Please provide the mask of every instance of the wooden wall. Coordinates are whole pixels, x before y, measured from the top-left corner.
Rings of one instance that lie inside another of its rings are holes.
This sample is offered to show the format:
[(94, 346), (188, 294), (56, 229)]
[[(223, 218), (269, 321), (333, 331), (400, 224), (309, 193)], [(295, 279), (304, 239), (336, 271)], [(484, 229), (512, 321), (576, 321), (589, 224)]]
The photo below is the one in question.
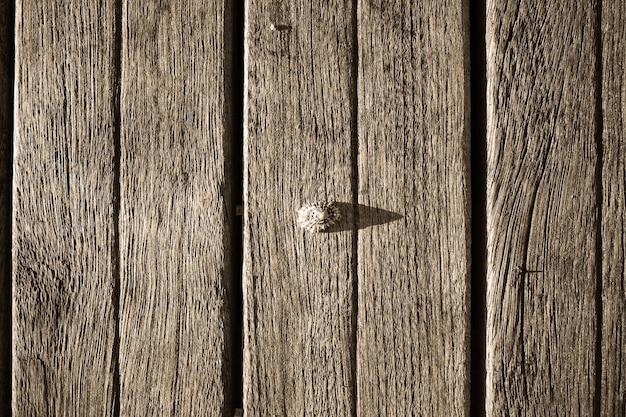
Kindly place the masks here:
[[(13, 416), (464, 416), (626, 416), (626, 276), (624, 262), (626, 191), (626, 6), (619, 1), (455, 0), (204, 1), (200, 0), (0, 0), (0, 321), (0, 415)], [(297, 227), (297, 209), (314, 201), (335, 201), (342, 218), (327, 230), (315, 234)]]

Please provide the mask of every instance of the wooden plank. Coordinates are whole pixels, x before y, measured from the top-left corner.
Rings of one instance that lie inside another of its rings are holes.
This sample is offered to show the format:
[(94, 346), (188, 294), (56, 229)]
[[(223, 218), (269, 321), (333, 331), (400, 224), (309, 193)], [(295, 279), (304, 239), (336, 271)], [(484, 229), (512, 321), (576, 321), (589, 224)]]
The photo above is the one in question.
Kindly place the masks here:
[(230, 202), (229, 166), (230, 138), (228, 81), (231, 49), (224, 35), (228, 19), (226, 2), (176, 0), (143, 2), (123, 1), (121, 174), (120, 246), (121, 250), (120, 358), (121, 415), (232, 416), (234, 412), (230, 382), (230, 349), (228, 316), (231, 273), (229, 232), (234, 215)]
[[(358, 29), (359, 49), (359, 161), (359, 223), (381, 223), (372, 227), (360, 227), (358, 241), (359, 318), (358, 322), (358, 416), (403, 416), (412, 415), (469, 416), (469, 295), (470, 291), (469, 106), (469, 42), (468, 3), (462, 0), (392, 1), (359, 1)], [(393, 212), (402, 219), (385, 223), (362, 206)]]
[(0, 0), (0, 243), (0, 307), (0, 361), (0, 415), (11, 416), (11, 327), (11, 294), (12, 290), (11, 259), (11, 225), (12, 221), (11, 198), (12, 183), (13, 111), (14, 23), (14, 9), (13, 2), (8, 0)]
[(13, 416), (112, 416), (114, 412), (115, 324), (115, 265), (114, 230), (115, 217), (113, 200), (115, 171), (114, 152), (115, 113), (114, 93), (117, 80), (115, 68), (115, 37), (116, 27), (114, 1), (89, 2), (72, 0), (17, 0), (16, 5), (16, 89), (13, 228)]
[[(300, 0), (281, 1), (247, 0), (246, 8), (245, 46), (244, 221), (244, 410), (246, 416), (354, 416), (355, 396), (354, 371), (355, 303), (354, 238), (352, 148), (355, 80), (353, 2), (348, 0), (316, 2)], [(327, 233), (309, 233), (297, 227), (297, 212), (302, 205), (318, 200), (340, 201), (341, 221)]]
[(602, 179), (602, 322), (601, 416), (607, 417), (626, 416), (626, 274), (625, 270), (626, 254), (626, 100), (626, 78), (624, 71), (626, 64), (626, 3), (617, 1), (603, 1), (602, 6), (602, 101), (603, 117), (602, 148), (603, 152)]
[(596, 92), (596, 10), (593, 2), (570, 0), (549, 3), (529, 0), (488, 0), (486, 30), (487, 56), (487, 231), (488, 235), (487, 306), (487, 389), (486, 407), (488, 416), (594, 416), (597, 317), (596, 294), (597, 264), (596, 254), (597, 216)]

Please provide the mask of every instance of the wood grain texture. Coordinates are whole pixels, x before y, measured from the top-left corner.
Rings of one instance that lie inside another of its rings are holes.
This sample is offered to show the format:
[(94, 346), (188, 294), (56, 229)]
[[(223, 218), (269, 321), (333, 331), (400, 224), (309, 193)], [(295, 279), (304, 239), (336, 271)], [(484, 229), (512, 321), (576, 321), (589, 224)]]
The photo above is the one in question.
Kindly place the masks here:
[[(351, 144), (354, 133), (354, 37), (353, 2), (348, 0), (314, 2), (301, 0), (281, 1), (248, 0), (246, 4), (244, 110), (245, 114), (244, 153), (244, 407), (246, 416), (353, 416), (355, 403), (354, 304), (354, 231)], [(342, 220), (327, 233), (309, 233), (297, 227), (297, 211), (303, 205), (317, 200), (334, 200), (340, 203)]]
[(597, 223), (596, 126), (596, 2), (565, 1), (548, 3), (529, 0), (488, 0), (486, 30), (487, 56), (487, 228), (488, 237), (487, 304), (487, 416), (594, 416), (596, 333), (597, 325), (596, 296), (597, 264), (596, 253)]
[(115, 330), (114, 221), (113, 191), (114, 185), (114, 137), (115, 33), (116, 27), (114, 1), (91, 2), (68, 0), (18, 0), (16, 4), (16, 87), (13, 222), (13, 416), (112, 416), (114, 407)]
[(230, 382), (229, 345), (230, 231), (233, 214), (230, 204), (230, 185), (226, 177), (231, 146), (227, 83), (230, 47), (224, 33), (228, 18), (224, 1), (153, 0), (144, 2), (124, 1), (122, 43), (121, 174), (120, 244), (121, 250), (120, 360), (121, 416), (232, 416), (234, 412)]
[(360, 227), (358, 238), (358, 416), (469, 416), (469, 304), (470, 283), (469, 106), (469, 31), (467, 2), (459, 0), (405, 1), (360, 0), (358, 19), (359, 59), (359, 160), (359, 204), (395, 213), (402, 218), (390, 222), (372, 221), (367, 210), (359, 209), (359, 224), (374, 223), (371, 227)]
[(13, 109), (14, 25), (14, 11), (13, 2), (8, 0), (0, 0), (0, 407), (0, 415), (11, 416), (11, 331), (12, 327), (11, 316), (11, 298), (12, 286), (11, 263), (12, 181), (13, 117)]
[(618, 1), (603, 1), (602, 8), (602, 92), (603, 126), (602, 138), (603, 150), (602, 181), (602, 313), (602, 331), (601, 416), (606, 417), (626, 417), (626, 274), (625, 270), (626, 252), (626, 77), (624, 73), (626, 66), (626, 3)]

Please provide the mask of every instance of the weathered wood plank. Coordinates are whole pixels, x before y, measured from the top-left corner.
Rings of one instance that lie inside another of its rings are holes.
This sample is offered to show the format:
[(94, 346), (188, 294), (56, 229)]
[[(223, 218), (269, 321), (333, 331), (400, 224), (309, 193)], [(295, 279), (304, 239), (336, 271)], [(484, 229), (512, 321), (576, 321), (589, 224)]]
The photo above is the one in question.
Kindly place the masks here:
[(232, 416), (234, 412), (230, 382), (228, 323), (230, 280), (230, 231), (233, 214), (230, 204), (230, 185), (227, 177), (231, 142), (227, 83), (230, 48), (224, 35), (227, 16), (226, 1), (181, 0), (155, 1), (140, 2), (128, 1), (123, 2), (122, 98), (120, 242), (121, 252), (120, 355), (121, 415)]
[(602, 340), (601, 355), (602, 359), (601, 382), (601, 415), (605, 417), (626, 416), (626, 274), (625, 269), (626, 253), (626, 77), (624, 72), (626, 62), (626, 3), (618, 1), (602, 1), (602, 93), (603, 125), (602, 141), (603, 147), (602, 184), (602, 308)]
[[(248, 0), (246, 4), (245, 54), (244, 247), (244, 407), (246, 416), (353, 416), (355, 403), (354, 304), (354, 231), (351, 145), (354, 132), (354, 37), (353, 2), (348, 0), (317, 2), (298, 0), (282, 1)], [(297, 211), (303, 204), (317, 200), (335, 200), (341, 203), (342, 219), (329, 233), (310, 233), (298, 228), (296, 221)]]
[(487, 54), (487, 231), (488, 235), (487, 340), (487, 416), (589, 416), (594, 414), (596, 334), (597, 223), (596, 180), (596, 134), (595, 105), (596, 95), (595, 46), (596, 12), (594, 3), (577, 1), (545, 2), (526, 0), (488, 0), (486, 30)]
[(0, 243), (0, 307), (0, 351), (0, 415), (11, 416), (11, 410), (11, 314), (11, 294), (12, 290), (11, 261), (11, 221), (12, 211), (11, 207), (12, 183), (13, 99), (14, 35), (14, 9), (13, 2), (8, 0), (0, 0)]
[(373, 227), (360, 227), (358, 241), (359, 316), (358, 321), (358, 416), (403, 416), (412, 415), (469, 416), (469, 324), (470, 258), (469, 132), (468, 3), (462, 0), (394, 1), (369, 0), (359, 2), (358, 36), (359, 42), (359, 164), (359, 204), (396, 213), (401, 219), (386, 223), (369, 219), (367, 208), (359, 210), (359, 223), (384, 223)]
[(114, 408), (115, 329), (114, 222), (114, 140), (115, 122), (114, 87), (117, 81), (115, 67), (115, 35), (116, 27), (114, 1), (89, 2), (70, 0), (17, 0), (16, 5), (16, 91), (13, 222), (13, 416), (112, 416)]

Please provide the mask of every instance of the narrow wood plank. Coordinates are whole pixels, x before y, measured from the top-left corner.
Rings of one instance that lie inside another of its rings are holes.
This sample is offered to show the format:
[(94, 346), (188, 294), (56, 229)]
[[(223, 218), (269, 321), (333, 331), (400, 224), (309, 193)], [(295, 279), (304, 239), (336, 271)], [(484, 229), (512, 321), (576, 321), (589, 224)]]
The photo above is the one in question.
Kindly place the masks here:
[(624, 71), (626, 61), (626, 3), (618, 1), (602, 1), (602, 93), (603, 127), (602, 139), (603, 149), (602, 182), (602, 313), (602, 328), (601, 413), (602, 417), (626, 416), (626, 274), (625, 270), (626, 254), (626, 77)]
[[(470, 265), (469, 132), (468, 3), (462, 0), (390, 1), (359, 1), (358, 37), (359, 41), (359, 161), (359, 203), (366, 207), (359, 210), (359, 223), (384, 223), (359, 229), (358, 246), (359, 315), (358, 323), (358, 416), (469, 416), (469, 317)], [(393, 222), (371, 221), (367, 207), (387, 210), (403, 217)]]
[[(321, 2), (298, 0), (280, 1), (248, 0), (246, 4), (245, 55), (244, 248), (244, 406), (245, 416), (354, 416), (355, 396), (354, 371), (355, 364), (354, 343), (354, 231), (351, 145), (355, 110), (352, 96), (355, 90), (353, 1), (333, 0)], [(297, 211), (303, 204), (317, 200), (334, 200), (340, 202), (342, 220), (328, 233), (309, 233), (297, 227)]]
[(112, 416), (114, 407), (115, 329), (114, 222), (114, 147), (115, 35), (116, 28), (114, 0), (91, 2), (71, 0), (17, 0), (16, 5), (16, 90), (13, 225), (13, 416)]
[(596, 10), (594, 3), (571, 0), (548, 2), (525, 0), (488, 0), (486, 30), (487, 54), (487, 199), (488, 266), (487, 277), (487, 416), (594, 416), (596, 335), (597, 223), (596, 180), (596, 137), (595, 103), (596, 97), (595, 48)]
[(0, 243), (0, 307), (0, 351), (0, 415), (11, 416), (11, 332), (12, 327), (11, 318), (11, 296), (12, 290), (11, 259), (11, 235), (12, 211), (11, 207), (12, 183), (13, 113), (14, 21), (14, 9), (13, 2), (8, 0), (0, 0)]
[(231, 142), (228, 108), (231, 99), (226, 88), (231, 52), (224, 35), (227, 12), (227, 1), (177, 0), (136, 2), (128, 0), (123, 2), (122, 95), (120, 243), (121, 252), (120, 358), (121, 416), (155, 415), (190, 416), (232, 416), (234, 412), (231, 393), (229, 325), (228, 320), (231, 273), (230, 256), (230, 230), (233, 213), (230, 204), (230, 186), (227, 175)]

